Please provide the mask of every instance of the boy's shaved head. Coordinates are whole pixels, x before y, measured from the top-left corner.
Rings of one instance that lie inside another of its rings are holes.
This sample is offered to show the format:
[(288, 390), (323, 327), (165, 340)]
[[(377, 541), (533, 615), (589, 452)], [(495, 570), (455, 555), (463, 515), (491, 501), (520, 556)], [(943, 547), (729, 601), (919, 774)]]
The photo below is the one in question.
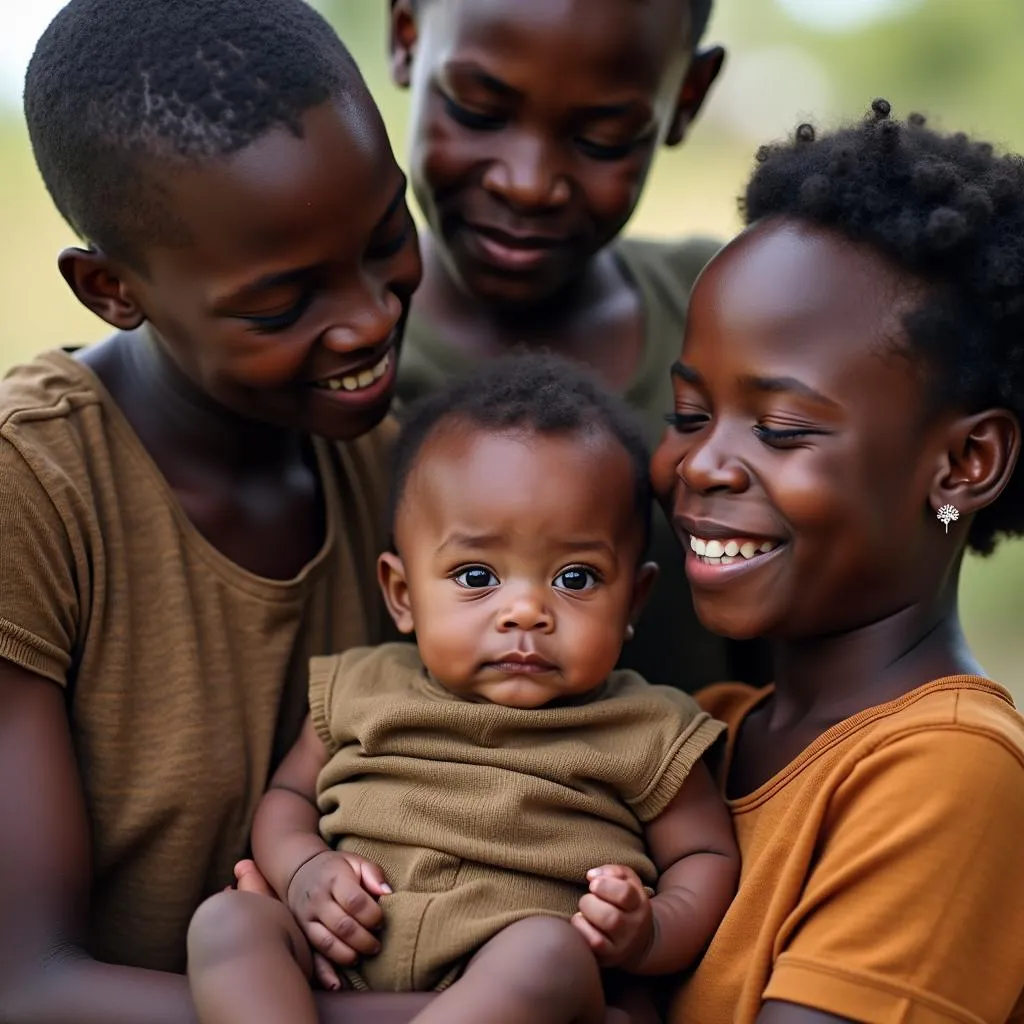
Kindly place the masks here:
[(329, 24), (303, 0), (72, 0), (58, 14), (39, 41), (27, 71), (24, 98), (26, 118), (37, 164), (56, 207), (79, 236), (113, 257), (142, 267), (141, 248), (152, 243), (176, 244), (186, 240), (164, 198), (159, 177), (184, 163), (233, 154), (276, 127), (300, 134), (303, 113), (329, 100), (368, 96), (355, 63)]

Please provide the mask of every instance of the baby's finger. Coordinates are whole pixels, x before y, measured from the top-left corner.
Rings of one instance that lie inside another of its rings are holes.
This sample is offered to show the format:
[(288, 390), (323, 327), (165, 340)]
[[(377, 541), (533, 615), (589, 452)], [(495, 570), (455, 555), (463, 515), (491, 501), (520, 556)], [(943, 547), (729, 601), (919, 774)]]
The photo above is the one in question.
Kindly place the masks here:
[(375, 936), (337, 905), (329, 901), (317, 908), (316, 917), (323, 926), (346, 945), (362, 955), (372, 956), (380, 952), (380, 942)]
[(590, 948), (599, 957), (611, 951), (611, 945), (607, 937), (599, 930), (581, 913), (577, 913), (570, 919), (570, 923), (575, 927), (584, 938)]
[(246, 859), (235, 863), (234, 872), (238, 890), (269, 896), (276, 899), (277, 897), (252, 859)]
[(355, 950), (339, 939), (318, 921), (313, 921), (305, 925), (304, 930), (315, 956), (319, 953), (333, 963), (343, 966), (353, 966), (358, 962), (359, 956)]
[(359, 874), (362, 885), (369, 892), (374, 895), (389, 894), (393, 891), (386, 881), (382, 867), (367, 860), (361, 860), (359, 867)]
[(328, 959), (318, 952), (314, 951), (313, 956), (314, 974), (319, 985), (326, 991), (338, 991), (343, 988), (343, 984), (334, 966)]
[(623, 865), (619, 864), (606, 864), (590, 869), (587, 873), (587, 877), (588, 881), (600, 876), (607, 876), (620, 878), (628, 880), (637, 878), (635, 872)]
[(590, 883), (590, 893), (596, 896), (626, 912), (630, 912), (639, 908), (646, 897), (642, 890), (634, 883), (621, 878), (608, 875), (602, 875), (593, 879)]
[(367, 929), (378, 928), (383, 921), (383, 913), (375, 900), (359, 885), (353, 884), (350, 878), (336, 877), (331, 888), (331, 895), (336, 904), (355, 921)]
[(592, 894), (586, 894), (579, 900), (579, 911), (592, 926), (608, 937), (614, 936), (621, 929), (624, 919), (623, 912), (613, 905)]

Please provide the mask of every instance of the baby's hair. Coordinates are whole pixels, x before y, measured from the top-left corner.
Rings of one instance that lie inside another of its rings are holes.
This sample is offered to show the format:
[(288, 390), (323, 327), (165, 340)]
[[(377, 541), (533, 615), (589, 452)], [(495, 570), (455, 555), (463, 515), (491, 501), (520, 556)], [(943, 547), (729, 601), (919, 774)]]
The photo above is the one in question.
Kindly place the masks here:
[(26, 118), (37, 165), (57, 209), (81, 239), (142, 270), (141, 248), (147, 243), (178, 244), (188, 241), (151, 172), (235, 153), (278, 126), (301, 135), (300, 119), (307, 110), (328, 100), (367, 95), (358, 68), (330, 25), (303, 0), (72, 0), (55, 17), (38, 42), (26, 74), (24, 100)]
[(646, 550), (651, 526), (652, 496), (649, 474), (649, 451), (633, 411), (619, 398), (611, 394), (583, 366), (547, 353), (520, 352), (490, 360), (467, 376), (453, 378), (446, 386), (423, 397), (402, 411), (402, 427), (394, 452), (390, 510), (393, 525), (407, 481), (428, 439), (444, 425), (462, 423), (486, 432), (504, 433), (522, 431), (542, 435), (584, 434), (597, 431), (607, 434), (629, 454), (634, 466), (634, 506), (642, 532), (642, 552)]
[[(921, 302), (902, 321), (911, 350), (923, 357), (929, 372), (932, 411), (959, 408), (970, 413), (993, 407), (1009, 409), (1024, 423), (1024, 158), (995, 152), (993, 146), (960, 133), (946, 135), (928, 127), (923, 116), (912, 113), (904, 123), (892, 118), (889, 102), (877, 98), (863, 121), (820, 136), (810, 124), (801, 124), (789, 142), (763, 147), (741, 205), (748, 224), (772, 216), (790, 217), (837, 231), (849, 239), (876, 249), (897, 268), (926, 285)], [(968, 547), (983, 555), (992, 552), (1000, 535), (1024, 534), (1024, 474), (1017, 471), (997, 501), (976, 514), (968, 536)]]

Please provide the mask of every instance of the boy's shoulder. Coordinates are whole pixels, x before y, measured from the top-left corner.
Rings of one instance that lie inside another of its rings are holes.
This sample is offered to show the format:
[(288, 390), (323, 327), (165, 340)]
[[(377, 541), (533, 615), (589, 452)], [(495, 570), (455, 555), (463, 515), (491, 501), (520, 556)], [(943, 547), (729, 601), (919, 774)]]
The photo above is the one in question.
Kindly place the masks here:
[(21, 425), (65, 418), (84, 406), (99, 404), (101, 397), (88, 371), (64, 350), (54, 350), (43, 353), (26, 363), (17, 365), (7, 371), (0, 382), (0, 429), (6, 436), (15, 433)]

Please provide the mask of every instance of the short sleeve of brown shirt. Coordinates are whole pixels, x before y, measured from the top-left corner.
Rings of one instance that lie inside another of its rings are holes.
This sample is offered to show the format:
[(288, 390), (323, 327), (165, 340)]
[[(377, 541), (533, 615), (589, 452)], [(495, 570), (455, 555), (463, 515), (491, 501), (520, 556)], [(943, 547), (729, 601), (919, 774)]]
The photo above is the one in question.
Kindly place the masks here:
[[(891, 703), (865, 711), (827, 731), (782, 772), (752, 794), (730, 802), (744, 865), (740, 890), (706, 956), (673, 1007), (672, 1022), (749, 1024), (768, 1000), (788, 1002), (867, 1024), (999, 1024), (1024, 1020), (1024, 722), (1004, 689), (981, 678), (961, 676), (934, 681)], [(721, 686), (700, 694), (702, 706), (730, 724), (730, 736), (764, 695), (740, 686)]]
[(383, 639), (383, 611), (375, 578), (375, 558), (386, 539), (385, 505), (392, 422), (350, 444), (314, 443), (327, 505), (328, 534), (318, 555), (291, 581), (259, 578), (227, 560), (196, 531), (131, 429), (94, 374), (70, 356), (58, 351), (11, 371), (0, 387), (0, 656), (67, 688), (71, 725), (93, 831), (94, 887), (89, 948), (101, 960), (167, 970), (183, 969), (187, 924), (200, 900), (230, 881), (232, 863), (246, 852), (252, 815), (274, 764), (296, 736), (305, 708), (308, 658)]

